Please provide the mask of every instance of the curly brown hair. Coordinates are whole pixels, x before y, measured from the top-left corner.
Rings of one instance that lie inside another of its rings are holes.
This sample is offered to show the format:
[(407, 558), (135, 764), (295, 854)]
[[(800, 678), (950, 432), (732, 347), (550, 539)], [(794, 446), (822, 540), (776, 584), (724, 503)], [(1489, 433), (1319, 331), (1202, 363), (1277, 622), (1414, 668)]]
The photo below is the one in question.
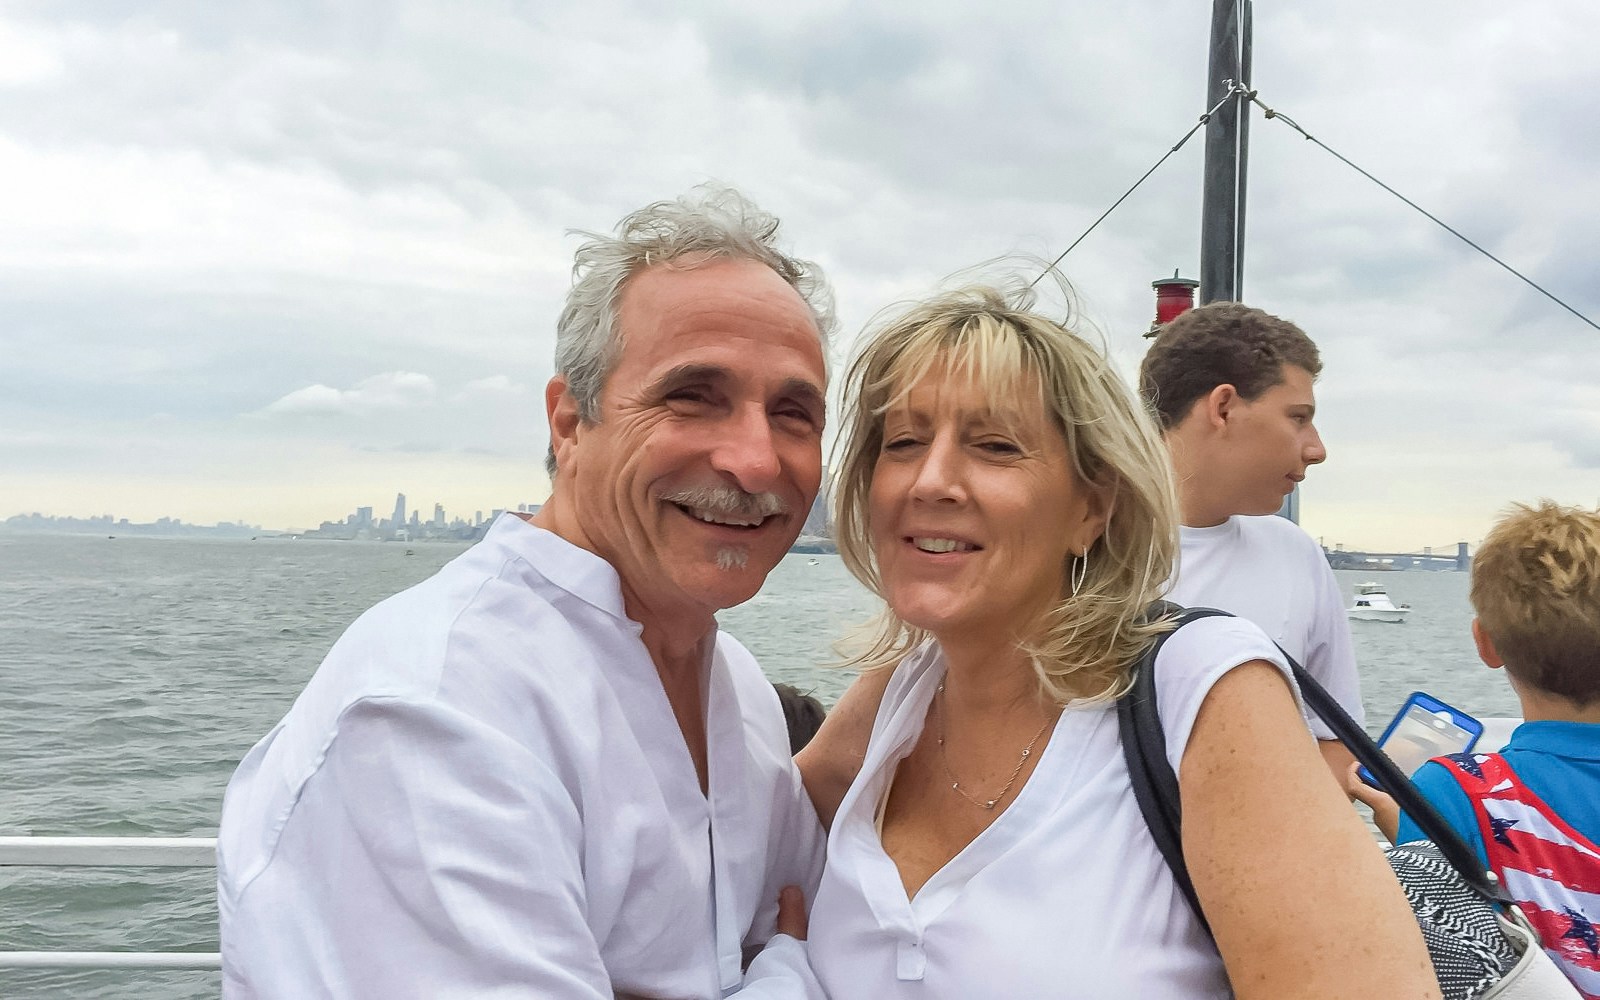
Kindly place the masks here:
[(1253, 400), (1282, 381), (1284, 365), (1300, 366), (1314, 378), (1322, 371), (1318, 348), (1297, 325), (1259, 309), (1232, 302), (1218, 302), (1192, 309), (1168, 323), (1159, 333), (1141, 364), (1139, 386), (1141, 395), (1156, 414), (1164, 431), (1179, 424), (1198, 400), (1220, 385), (1231, 384), (1245, 400)]

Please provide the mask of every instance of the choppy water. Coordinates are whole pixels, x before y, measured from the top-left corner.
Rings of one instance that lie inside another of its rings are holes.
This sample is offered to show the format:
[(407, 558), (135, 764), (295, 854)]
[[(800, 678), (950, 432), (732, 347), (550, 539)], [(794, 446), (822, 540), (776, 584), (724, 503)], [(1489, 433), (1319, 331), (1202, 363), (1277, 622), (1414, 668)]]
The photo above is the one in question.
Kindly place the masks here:
[[(282, 715), (339, 633), (365, 608), (430, 574), (462, 549), (456, 545), (382, 544), (266, 540), (251, 542), (69, 536), (0, 536), (0, 834), (165, 836), (214, 835), (224, 785), (242, 753)], [(18, 949), (215, 950), (216, 933), (211, 871), (0, 870), (0, 943)], [(1413, 605), (1412, 620), (1403, 625), (1353, 622), (1371, 728), (1379, 729), (1410, 690), (1425, 689), (1475, 715), (1515, 715), (1516, 702), (1500, 676), (1478, 665), (1469, 637), (1465, 574), (1386, 574), (1393, 599)], [(786, 557), (758, 598), (723, 615), (724, 625), (751, 648), (774, 680), (790, 681), (832, 703), (849, 677), (825, 668), (835, 639), (870, 613), (874, 602), (849, 577), (836, 556)], [(216, 974), (185, 972), (0, 972), (0, 997), (197, 998), (217, 995)], [(1346, 592), (1361, 576), (1340, 574)]]

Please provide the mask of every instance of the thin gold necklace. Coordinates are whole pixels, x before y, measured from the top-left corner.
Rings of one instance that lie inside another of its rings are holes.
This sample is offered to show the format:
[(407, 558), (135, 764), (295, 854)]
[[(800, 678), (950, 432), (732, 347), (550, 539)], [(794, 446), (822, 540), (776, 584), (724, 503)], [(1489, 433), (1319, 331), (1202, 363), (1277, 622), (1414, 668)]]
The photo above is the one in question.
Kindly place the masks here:
[(951, 788), (972, 804), (986, 810), (992, 810), (1011, 790), (1037, 743), (1054, 720), (1049, 717), (1022, 751), (1019, 760), (1002, 789), (994, 797), (986, 799), (976, 798), (962, 787), (949, 767), (945, 749), (944, 712), (942, 701), (945, 687), (942, 681), (936, 692), (935, 705), (938, 717), (937, 738), (941, 763), (946, 776), (951, 782)]

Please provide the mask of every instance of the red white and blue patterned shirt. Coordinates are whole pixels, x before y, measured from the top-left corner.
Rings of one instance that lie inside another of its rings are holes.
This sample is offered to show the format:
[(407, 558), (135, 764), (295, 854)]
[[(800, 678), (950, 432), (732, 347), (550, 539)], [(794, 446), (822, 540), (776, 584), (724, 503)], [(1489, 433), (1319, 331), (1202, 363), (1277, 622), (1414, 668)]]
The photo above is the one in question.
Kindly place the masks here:
[(1600, 999), (1600, 847), (1576, 830), (1519, 778), (1501, 755), (1490, 753), (1465, 753), (1438, 759), (1472, 804), (1487, 861), (1538, 934), (1545, 949), (1588, 1000)]

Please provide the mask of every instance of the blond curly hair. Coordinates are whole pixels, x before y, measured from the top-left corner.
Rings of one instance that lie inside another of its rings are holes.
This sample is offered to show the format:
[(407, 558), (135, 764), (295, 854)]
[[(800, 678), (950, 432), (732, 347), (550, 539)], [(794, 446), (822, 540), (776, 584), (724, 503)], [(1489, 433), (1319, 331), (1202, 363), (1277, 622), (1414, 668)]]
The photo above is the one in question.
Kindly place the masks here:
[(1482, 627), (1505, 662), (1505, 669), (1519, 682), (1585, 707), (1600, 700), (1600, 589), (1600, 512), (1576, 507), (1563, 507), (1544, 499), (1536, 506), (1513, 504), (1480, 546), (1472, 564), (1470, 599)]

